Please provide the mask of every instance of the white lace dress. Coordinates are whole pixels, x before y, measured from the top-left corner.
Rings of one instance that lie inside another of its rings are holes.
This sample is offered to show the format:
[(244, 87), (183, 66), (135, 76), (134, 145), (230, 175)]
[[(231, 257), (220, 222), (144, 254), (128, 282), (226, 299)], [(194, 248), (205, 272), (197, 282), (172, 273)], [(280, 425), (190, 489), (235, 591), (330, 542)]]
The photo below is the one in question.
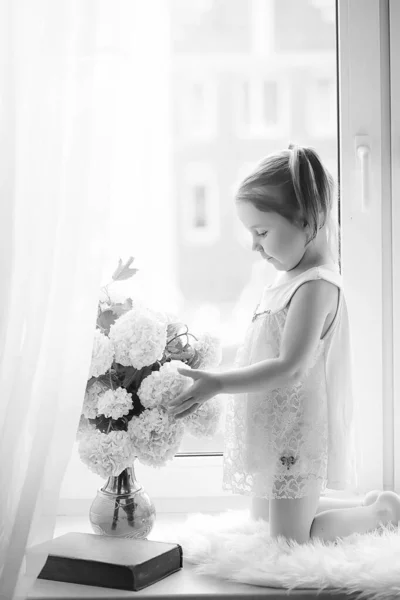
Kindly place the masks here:
[(327, 487), (334, 489), (355, 488), (356, 478), (350, 343), (347, 313), (339, 270), (334, 264), (310, 268), (289, 281), (275, 284), (264, 289), (242, 345), (236, 354), (235, 367), (241, 367), (278, 356), (290, 299), (297, 288), (307, 280), (322, 278), (335, 283), (340, 289), (338, 309), (333, 323), (319, 344), (301, 380), (293, 384), (267, 392), (241, 393), (227, 397), (222, 489), (236, 493), (267, 498), (302, 498), (318, 488), (321, 494)]

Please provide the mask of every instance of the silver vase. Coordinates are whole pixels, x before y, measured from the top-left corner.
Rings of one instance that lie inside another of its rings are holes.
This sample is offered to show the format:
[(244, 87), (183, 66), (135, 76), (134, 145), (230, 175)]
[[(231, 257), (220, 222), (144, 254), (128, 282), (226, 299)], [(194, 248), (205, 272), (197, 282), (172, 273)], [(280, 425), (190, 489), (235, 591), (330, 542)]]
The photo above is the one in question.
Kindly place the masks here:
[(155, 524), (156, 512), (153, 502), (135, 477), (134, 466), (126, 468), (119, 476), (111, 476), (98, 491), (89, 511), (89, 518), (93, 529), (96, 534), (140, 539), (146, 539)]

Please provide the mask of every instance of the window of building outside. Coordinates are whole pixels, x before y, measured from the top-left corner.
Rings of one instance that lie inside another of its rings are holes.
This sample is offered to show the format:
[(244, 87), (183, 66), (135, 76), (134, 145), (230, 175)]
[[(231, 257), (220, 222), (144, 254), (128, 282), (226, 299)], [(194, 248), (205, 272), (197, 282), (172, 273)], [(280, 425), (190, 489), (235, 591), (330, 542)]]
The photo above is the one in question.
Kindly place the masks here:
[[(289, 132), (290, 111), (289, 107), (290, 97), (288, 84), (283, 73), (277, 74), (273, 72), (267, 77), (266, 73), (261, 72), (254, 75), (250, 78), (246, 75), (244, 80), (239, 80), (234, 108), (235, 112), (235, 131), (238, 138), (259, 138), (264, 139), (272, 136), (279, 139), (285, 132)], [(266, 67), (265, 71), (272, 70)]]
[(182, 208), (182, 213), (183, 217), (182, 222), (183, 244), (190, 246), (206, 246), (211, 247), (217, 242), (220, 237), (220, 204), (218, 194), (218, 187), (214, 170), (213, 165), (205, 162), (206, 163), (187, 163), (184, 175), (184, 191), (183, 196), (185, 199)]
[(176, 133), (176, 137), (193, 142), (197, 140), (212, 140), (216, 134), (217, 128), (217, 94), (216, 83), (211, 76), (204, 75), (201, 79), (189, 79), (183, 77), (181, 82), (176, 81), (174, 93), (176, 99), (177, 119), (179, 123), (179, 128)]
[(206, 228), (208, 222), (206, 210), (206, 187), (203, 185), (197, 185), (194, 187), (195, 217), (194, 227), (202, 229)]
[(278, 121), (278, 85), (276, 81), (263, 81), (263, 93), (262, 97), (263, 103), (263, 120), (266, 126), (276, 125)]

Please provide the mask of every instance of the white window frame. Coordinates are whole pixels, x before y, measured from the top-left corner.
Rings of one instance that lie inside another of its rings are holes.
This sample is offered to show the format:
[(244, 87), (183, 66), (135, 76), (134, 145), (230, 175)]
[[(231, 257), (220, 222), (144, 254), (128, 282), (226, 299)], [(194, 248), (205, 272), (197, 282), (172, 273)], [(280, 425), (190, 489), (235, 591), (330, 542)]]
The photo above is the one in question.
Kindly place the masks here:
[[(215, 169), (209, 164), (199, 162), (197, 163), (188, 163), (185, 168), (181, 204), (183, 219), (182, 223), (183, 239), (185, 243), (190, 246), (198, 246), (211, 245), (217, 242), (220, 236), (220, 212), (218, 186)], [(208, 222), (208, 226), (203, 229), (198, 229), (192, 226), (194, 214), (193, 192), (196, 185), (201, 185), (206, 187), (206, 210)]]
[[(353, 386), (356, 402), (356, 418), (360, 447), (359, 489), (363, 492), (373, 489), (394, 489), (393, 343), (392, 331), (393, 305), (392, 239), (390, 173), (390, 116), (388, 3), (371, 0), (340, 0), (338, 9), (339, 37), (339, 70), (341, 209), (342, 253), (342, 273), (349, 313), (353, 352)], [(356, 143), (367, 145), (371, 151), (365, 169), (369, 193), (369, 202), (364, 212), (362, 200), (362, 176), (361, 159), (357, 153)], [(391, 26), (397, 32), (400, 22)]]
[[(400, 5), (398, 0), (390, 0), (389, 7), (390, 20), (391, 86), (391, 148), (392, 160), (391, 164), (392, 170), (392, 229), (393, 233), (391, 241), (393, 245), (393, 259), (392, 263), (393, 285), (393, 363), (394, 367), (393, 378), (393, 426), (389, 434), (389, 441), (388, 452), (391, 452), (392, 444), (394, 449), (394, 466), (393, 464), (395, 489), (398, 493), (400, 489), (400, 436), (394, 433), (400, 431), (400, 314), (400, 186), (400, 77), (400, 40), (398, 34), (400, 26)], [(391, 462), (388, 462), (388, 469), (391, 469)]]
[[(340, 0), (338, 14), (340, 41), (339, 55), (340, 165), (342, 251), (342, 273), (349, 313), (353, 352), (353, 384), (360, 410), (363, 462), (359, 484), (361, 492), (373, 489), (393, 489), (400, 494), (400, 436), (395, 436), (395, 431), (400, 431), (400, 373), (393, 365), (400, 365), (400, 203), (396, 201), (400, 195), (400, 41), (395, 34), (400, 28), (400, 6), (398, 0), (378, 3), (374, 0)], [(191, 457), (176, 457), (163, 469), (153, 469), (138, 463), (136, 469), (137, 478), (154, 501), (158, 512), (224, 511), (230, 508), (241, 509), (250, 505), (250, 498), (222, 491), (222, 456), (195, 456)], [(87, 467), (81, 463), (75, 450), (61, 490), (59, 514), (85, 514), (102, 480), (88, 471)], [(362, 213), (360, 206), (360, 164), (355, 147), (355, 135), (366, 134), (371, 149), (370, 172), (370, 205), (367, 213)], [(392, 34), (390, 38), (392, 70), (391, 92), (392, 124), (389, 120), (388, 6), (390, 10)], [(344, 496), (340, 491), (329, 495)], [(392, 230), (399, 233), (392, 236)]]
[[(243, 73), (241, 77), (234, 86), (234, 100), (233, 104), (234, 116), (234, 120), (236, 135), (241, 139), (252, 139), (269, 137), (280, 138), (289, 134), (290, 124), (290, 87), (289, 82), (285, 73), (273, 72), (268, 72), (265, 62), (261, 62), (257, 73), (247, 75)], [(267, 125), (263, 119), (263, 91), (264, 83), (271, 81), (277, 83), (277, 120), (275, 124)], [(250, 121), (248, 124), (243, 121), (243, 83), (248, 83), (249, 87)]]

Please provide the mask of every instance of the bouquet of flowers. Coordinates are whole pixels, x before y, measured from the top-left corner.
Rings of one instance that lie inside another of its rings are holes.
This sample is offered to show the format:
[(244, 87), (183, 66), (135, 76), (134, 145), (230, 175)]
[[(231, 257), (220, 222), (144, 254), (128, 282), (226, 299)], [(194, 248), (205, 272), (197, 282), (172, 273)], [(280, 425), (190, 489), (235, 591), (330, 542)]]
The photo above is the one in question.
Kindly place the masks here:
[(125, 264), (121, 261), (112, 276), (112, 281), (103, 288), (99, 304), (90, 370), (77, 435), (80, 457), (90, 470), (103, 477), (117, 476), (137, 459), (144, 464), (160, 468), (177, 453), (185, 431), (197, 437), (213, 437), (218, 429), (222, 410), (221, 398), (217, 396), (204, 403), (194, 412), (177, 420), (167, 412), (168, 402), (190, 387), (191, 379), (179, 373), (176, 368), (216, 368), (221, 362), (222, 354), (219, 339), (206, 332), (196, 337), (188, 331), (188, 327), (172, 315), (147, 308), (143, 303), (133, 298), (115, 298), (109, 288), (114, 283), (131, 278), (138, 270), (130, 268), (133, 260), (132, 256)]

